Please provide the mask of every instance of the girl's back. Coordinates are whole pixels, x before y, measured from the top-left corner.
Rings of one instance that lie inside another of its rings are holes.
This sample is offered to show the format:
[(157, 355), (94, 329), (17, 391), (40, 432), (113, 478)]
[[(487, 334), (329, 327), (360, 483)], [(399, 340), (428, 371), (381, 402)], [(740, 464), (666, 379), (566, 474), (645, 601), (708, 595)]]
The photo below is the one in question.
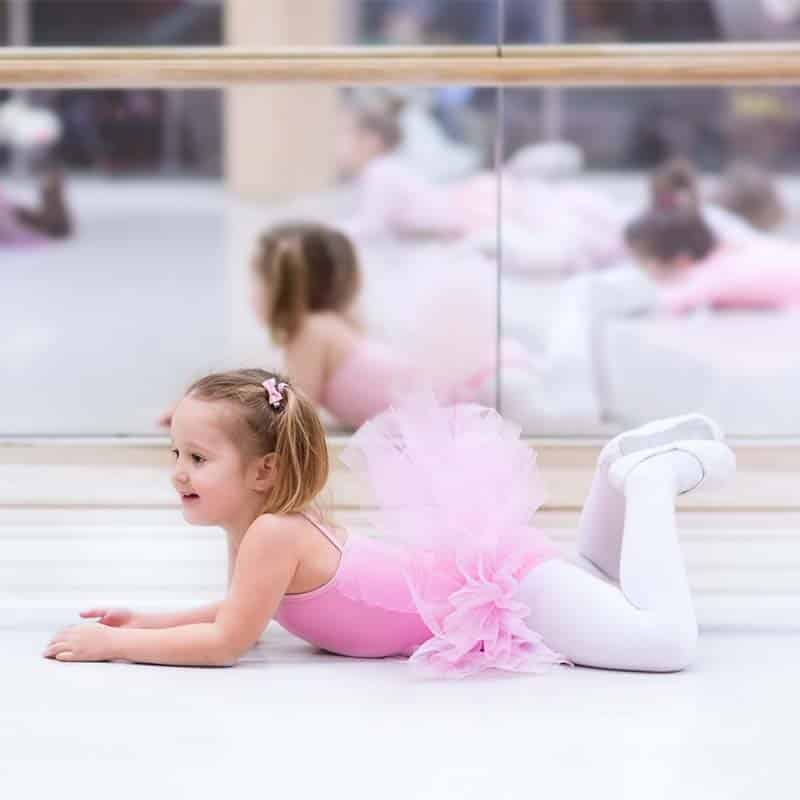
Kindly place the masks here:
[(394, 388), (410, 375), (410, 369), (404, 360), (387, 346), (375, 340), (369, 339), (342, 315), (329, 312), (322, 312), (308, 315), (300, 332), (286, 349), (287, 370), (314, 401), (323, 407), (345, 425), (356, 427), (387, 408), (391, 402)]
[(392, 545), (350, 533), (343, 544), (330, 530), (307, 515), (302, 515), (315, 529), (319, 540), (311, 546), (323, 558), (332, 551), (340, 552), (338, 565), (328, 581), (309, 591), (285, 594), (274, 618), (287, 630), (324, 650), (354, 657), (379, 657), (410, 654), (432, 635), (416, 610), (402, 570), (402, 562)]

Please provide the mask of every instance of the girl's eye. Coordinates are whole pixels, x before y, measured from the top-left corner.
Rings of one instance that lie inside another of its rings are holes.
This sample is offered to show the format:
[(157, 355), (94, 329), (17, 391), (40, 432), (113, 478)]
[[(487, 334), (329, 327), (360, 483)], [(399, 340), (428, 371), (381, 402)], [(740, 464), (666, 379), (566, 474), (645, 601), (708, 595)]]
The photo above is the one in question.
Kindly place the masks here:
[(193, 453), (192, 458), (193, 462), (197, 464), (202, 463), (205, 459), (201, 456)]
[(177, 449), (172, 449), (171, 452), (174, 457), (177, 458), (179, 454)]

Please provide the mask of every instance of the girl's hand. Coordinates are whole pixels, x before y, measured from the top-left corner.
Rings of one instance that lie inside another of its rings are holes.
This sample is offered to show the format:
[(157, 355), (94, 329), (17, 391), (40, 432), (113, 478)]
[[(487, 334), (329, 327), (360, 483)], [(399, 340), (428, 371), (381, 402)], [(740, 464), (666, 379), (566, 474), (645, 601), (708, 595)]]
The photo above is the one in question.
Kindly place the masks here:
[(99, 618), (97, 621), (101, 624), (113, 627), (133, 627), (134, 615), (131, 610), (123, 608), (96, 608), (80, 612), (80, 616), (85, 619)]
[(171, 426), (173, 413), (176, 408), (172, 407), (161, 414), (157, 420), (158, 427), (165, 428), (169, 429)]
[(112, 647), (115, 631), (107, 626), (96, 623), (87, 623), (67, 628), (54, 636), (44, 653), (44, 657), (51, 658), (61, 661), (103, 661), (113, 659)]

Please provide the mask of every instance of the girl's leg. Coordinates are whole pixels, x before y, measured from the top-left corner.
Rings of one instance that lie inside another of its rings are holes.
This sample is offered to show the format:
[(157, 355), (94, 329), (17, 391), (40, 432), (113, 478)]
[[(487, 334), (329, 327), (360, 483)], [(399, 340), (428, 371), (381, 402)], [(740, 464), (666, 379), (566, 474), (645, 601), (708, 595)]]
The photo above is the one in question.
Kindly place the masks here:
[(584, 569), (594, 575), (618, 582), (625, 517), (625, 498), (622, 492), (610, 484), (606, 466), (600, 463), (595, 471), (590, 489), (579, 518), (576, 563)]
[(625, 498), (621, 490), (611, 485), (608, 476), (608, 468), (613, 461), (623, 455), (682, 440), (720, 440), (724, 437), (718, 426), (707, 417), (697, 414), (690, 414), (656, 421), (623, 433), (613, 439), (603, 450), (586, 500), (579, 519), (576, 563), (591, 573), (618, 583), (625, 516)]
[(532, 609), (528, 621), (550, 647), (577, 664), (604, 668), (655, 671), (675, 671), (689, 665), (696, 647), (697, 626), (677, 538), (674, 503), (676, 495), (696, 485), (717, 461), (717, 473), (731, 472), (732, 456), (724, 445), (714, 442), (703, 442), (713, 452), (708, 465), (687, 449), (662, 452), (643, 451), (642, 457), (620, 484), (626, 507), (621, 549), (619, 588), (564, 560), (556, 559), (537, 567), (524, 579), (519, 596)]

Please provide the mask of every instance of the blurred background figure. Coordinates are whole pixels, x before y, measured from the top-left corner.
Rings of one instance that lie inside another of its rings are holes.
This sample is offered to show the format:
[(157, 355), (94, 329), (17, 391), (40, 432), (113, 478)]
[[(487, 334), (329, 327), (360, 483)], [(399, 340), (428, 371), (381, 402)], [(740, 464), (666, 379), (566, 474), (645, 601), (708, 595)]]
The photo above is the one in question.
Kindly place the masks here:
[[(62, 170), (51, 165), (46, 168), (46, 174), (40, 182), (37, 201), (32, 204), (26, 204), (3, 195), (0, 188), (0, 245), (34, 244), (51, 239), (65, 238), (72, 232), (73, 222), (66, 204)], [(33, 166), (39, 163), (47, 163), (49, 154), (58, 144), (62, 130), (62, 125), (57, 115), (50, 110), (32, 107), (18, 97), (8, 99), (0, 105), (0, 146), (4, 147), (22, 163)]]
[(757, 229), (766, 232), (780, 227), (786, 219), (787, 211), (774, 179), (764, 170), (750, 163), (739, 162), (733, 164), (725, 170), (710, 198), (712, 202), (738, 215)]
[(0, 194), (0, 245), (34, 244), (50, 239), (63, 239), (73, 232), (73, 221), (66, 205), (62, 174), (59, 169), (51, 169), (41, 183), (38, 203), (34, 205), (22, 205)]

